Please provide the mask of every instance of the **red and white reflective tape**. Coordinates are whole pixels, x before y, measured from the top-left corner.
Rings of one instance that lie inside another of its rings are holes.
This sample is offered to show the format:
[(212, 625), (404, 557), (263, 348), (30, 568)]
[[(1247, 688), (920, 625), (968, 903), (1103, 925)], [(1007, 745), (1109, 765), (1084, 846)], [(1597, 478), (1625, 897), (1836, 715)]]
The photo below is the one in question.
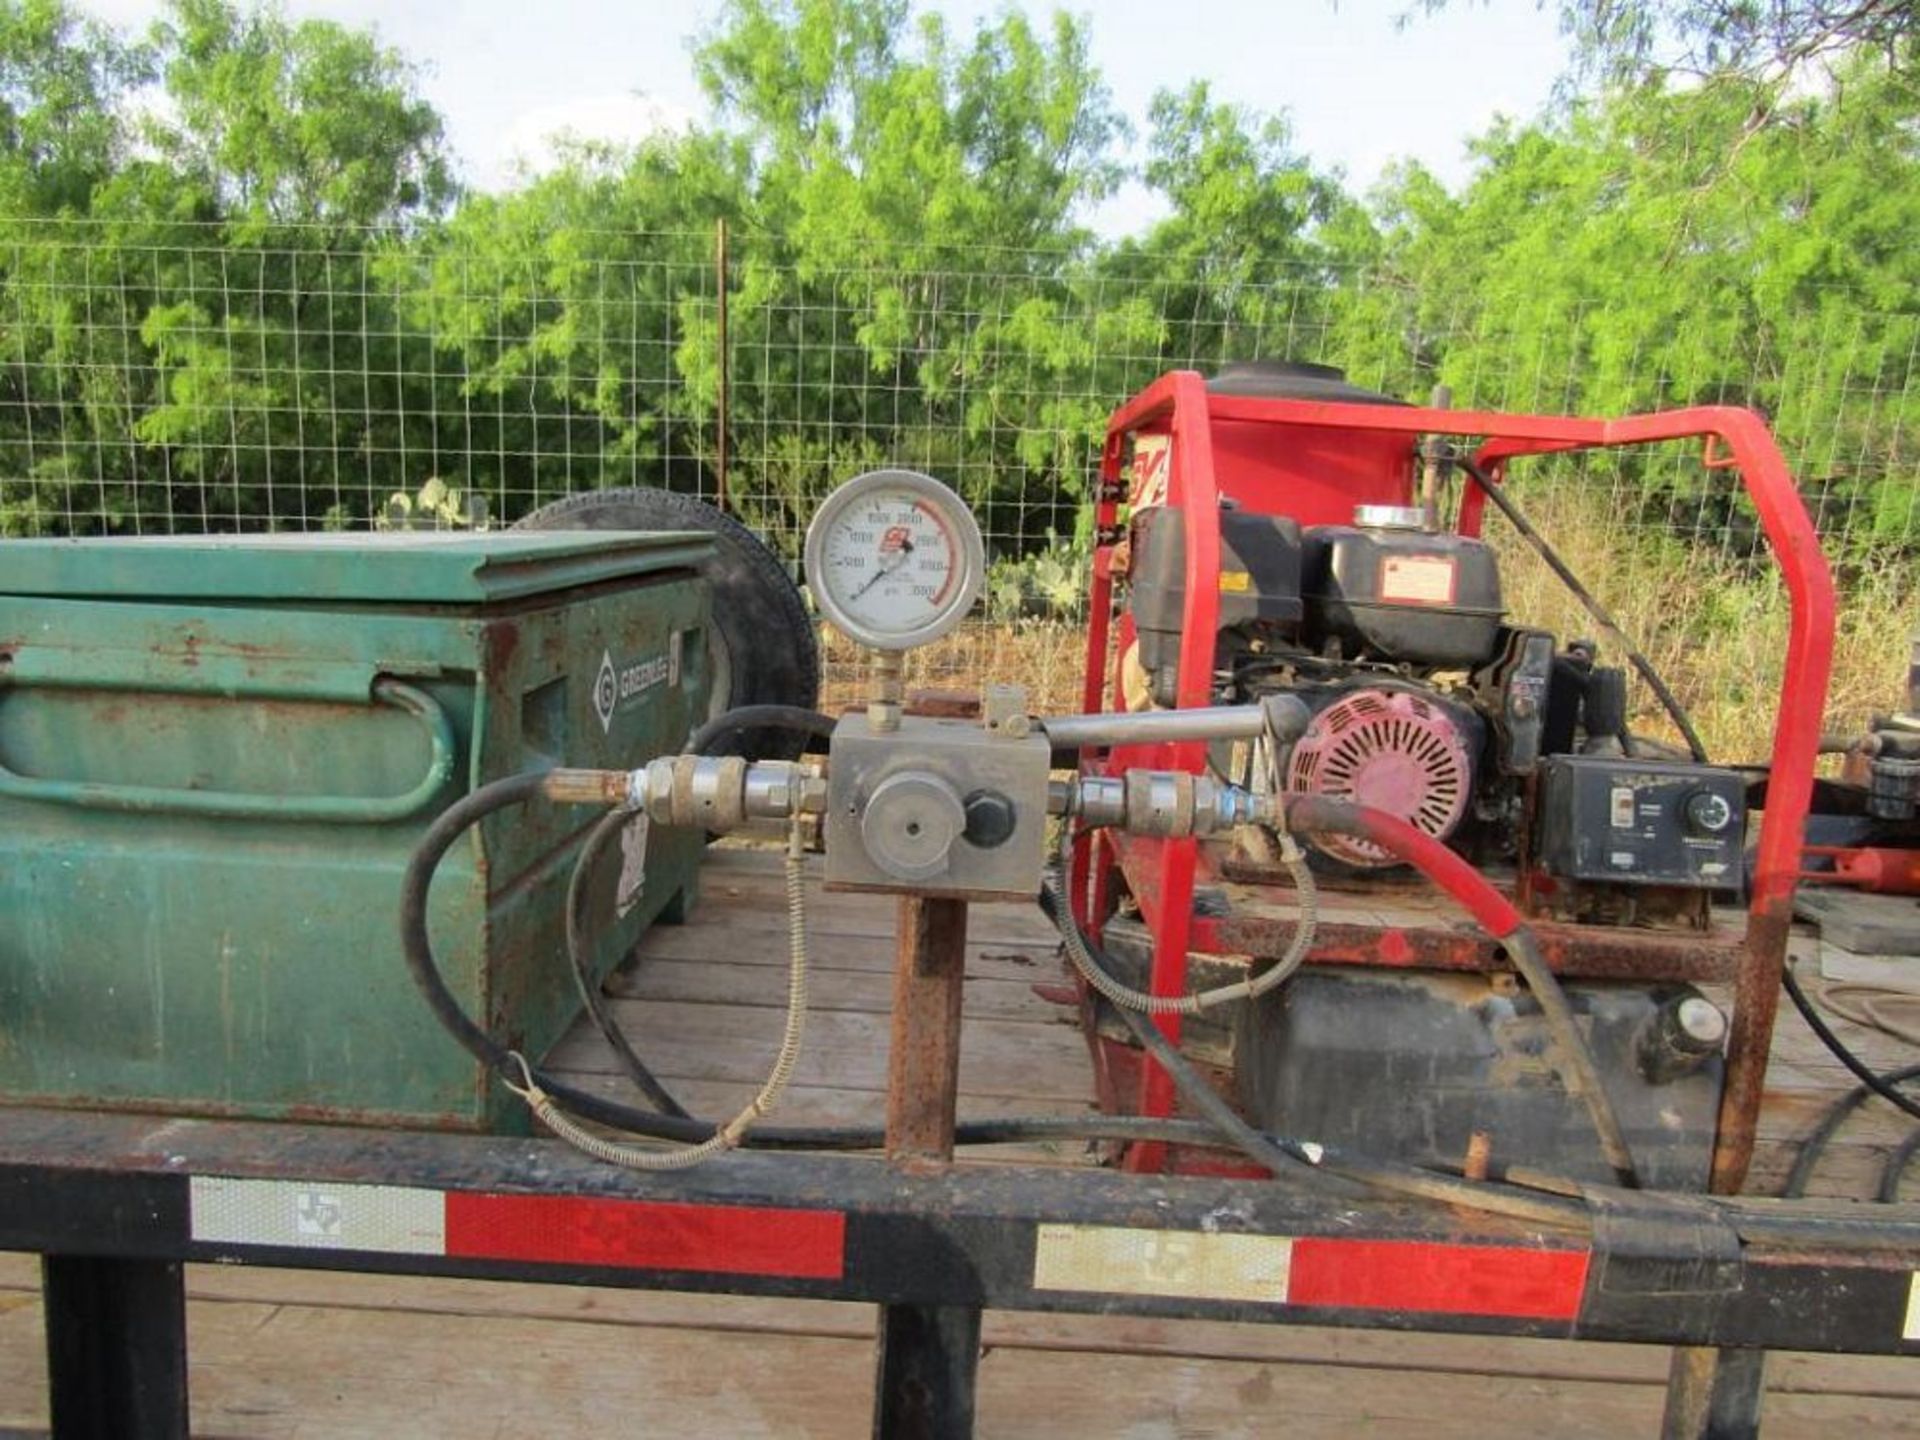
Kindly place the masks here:
[(1322, 1307), (1555, 1320), (1575, 1319), (1585, 1291), (1588, 1251), (1324, 1237), (1281, 1237), (1231, 1233), (1047, 1224), (1038, 1227), (1033, 1288)]
[(845, 1269), (845, 1215), (836, 1211), (669, 1203), (598, 1198), (442, 1191), (409, 1187), (196, 1176), (191, 1179), (191, 1239), (203, 1243), (366, 1252), (808, 1279), (840, 1279)]

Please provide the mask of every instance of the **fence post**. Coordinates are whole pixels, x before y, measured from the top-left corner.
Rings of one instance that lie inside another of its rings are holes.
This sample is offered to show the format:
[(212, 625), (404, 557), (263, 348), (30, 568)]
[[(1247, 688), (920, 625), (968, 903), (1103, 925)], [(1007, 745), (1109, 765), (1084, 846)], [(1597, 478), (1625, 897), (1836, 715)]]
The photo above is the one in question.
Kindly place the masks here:
[(726, 220), (723, 216), (716, 219), (716, 265), (718, 376), (716, 434), (716, 506), (724, 513), (728, 508), (728, 452), (730, 353), (728, 329), (728, 253)]

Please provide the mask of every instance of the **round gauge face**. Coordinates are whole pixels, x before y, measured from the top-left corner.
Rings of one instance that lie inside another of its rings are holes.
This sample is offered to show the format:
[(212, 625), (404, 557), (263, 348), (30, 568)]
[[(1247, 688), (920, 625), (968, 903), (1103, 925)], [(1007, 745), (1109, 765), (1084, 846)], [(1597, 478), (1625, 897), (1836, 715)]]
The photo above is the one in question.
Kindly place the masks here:
[(838, 628), (855, 640), (877, 648), (902, 649), (930, 642), (961, 622), (979, 592), (984, 566), (984, 549), (976, 522), (962, 500), (939, 481), (913, 471), (888, 470), (867, 473), (838, 488), (822, 505), (809, 528), (805, 554), (807, 578), (819, 607)]

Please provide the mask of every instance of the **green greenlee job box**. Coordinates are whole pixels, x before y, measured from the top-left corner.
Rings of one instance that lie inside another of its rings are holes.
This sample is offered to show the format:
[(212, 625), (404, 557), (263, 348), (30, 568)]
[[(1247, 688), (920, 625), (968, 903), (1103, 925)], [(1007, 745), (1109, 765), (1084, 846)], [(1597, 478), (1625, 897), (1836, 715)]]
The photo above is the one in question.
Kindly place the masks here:
[[(440, 1029), (406, 974), (396, 930), (403, 870), (416, 843), (441, 810), (488, 780), (557, 765), (629, 768), (678, 749), (706, 698), (704, 538), (684, 534), (564, 532), (207, 537), (0, 542), (0, 1097), (15, 1102), (467, 1129), (523, 1127), (522, 1108)], [(503, 1040), (539, 1056), (580, 1010), (563, 947), (563, 896), (580, 844), (600, 812), (539, 802), (487, 819), (446, 855), (431, 893), (432, 934), (452, 991)], [(596, 957), (602, 974), (626, 955), (645, 926), (691, 904), (703, 837), (635, 820), (592, 878)]]

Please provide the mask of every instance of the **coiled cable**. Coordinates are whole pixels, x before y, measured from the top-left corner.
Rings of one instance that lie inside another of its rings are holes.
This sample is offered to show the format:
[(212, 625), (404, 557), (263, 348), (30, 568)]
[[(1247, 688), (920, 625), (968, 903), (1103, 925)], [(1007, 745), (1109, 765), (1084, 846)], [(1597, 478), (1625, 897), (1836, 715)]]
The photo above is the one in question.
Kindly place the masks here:
[[(1286, 950), (1274, 964), (1244, 980), (1177, 996), (1159, 996), (1134, 989), (1094, 962), (1084, 947), (1070, 942), (1064, 948), (1073, 967), (1092, 989), (1121, 1010), (1151, 1015), (1198, 1015), (1215, 1006), (1232, 1001), (1253, 1001), (1274, 990), (1297, 972), (1312, 946), (1318, 919), (1317, 887), (1304, 856), (1292, 837), (1282, 832), (1275, 837), (1297, 893), (1298, 919)], [(1066, 891), (1067, 862), (1064, 855), (1059, 866), (1048, 868), (1044, 882), (1059, 913), (1070, 913)], [(1063, 850), (1071, 845), (1071, 828), (1065, 828)]]
[(788, 1004), (782, 1035), (773, 1066), (755, 1095), (742, 1110), (702, 1141), (671, 1150), (621, 1143), (593, 1133), (569, 1116), (536, 1080), (531, 1067), (519, 1052), (508, 1052), (521, 1074), (518, 1082), (508, 1078), (505, 1083), (557, 1137), (594, 1158), (629, 1170), (662, 1171), (686, 1169), (740, 1145), (753, 1124), (769, 1113), (789, 1083), (803, 1044), (808, 995), (808, 965), (805, 933), (803, 821), (796, 815), (791, 822), (785, 862), (789, 958)]
[[(610, 811), (595, 824), (584, 841), (570, 876), (564, 910), (564, 937), (571, 970), (582, 1005), (634, 1085), (664, 1114), (685, 1118), (688, 1113), (639, 1056), (607, 1006), (585, 940), (586, 911), (589, 899), (589, 878), (604, 849), (637, 818), (646, 824), (644, 812), (622, 807)], [(534, 1088), (530, 1074), (522, 1076), (529, 1088)]]

